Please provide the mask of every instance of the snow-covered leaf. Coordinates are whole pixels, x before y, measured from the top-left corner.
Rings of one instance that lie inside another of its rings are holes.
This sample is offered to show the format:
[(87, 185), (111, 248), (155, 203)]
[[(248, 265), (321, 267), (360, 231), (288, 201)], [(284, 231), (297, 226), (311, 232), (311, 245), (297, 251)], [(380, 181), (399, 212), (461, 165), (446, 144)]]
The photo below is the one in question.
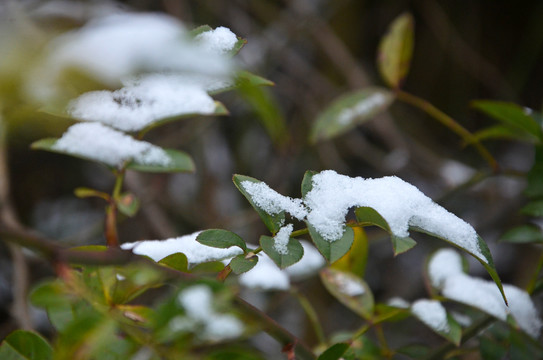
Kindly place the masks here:
[(309, 233), (315, 245), (319, 251), (325, 258), (329, 263), (333, 263), (345, 255), (350, 249), (353, 243), (354, 239), (354, 233), (351, 227), (345, 227), (342, 237), (334, 241), (330, 241), (323, 238), (320, 233), (316, 231), (312, 224), (311, 225), (308, 221), (307, 225), (309, 230)]
[(245, 197), (257, 212), (269, 231), (273, 234), (277, 233), (281, 227), (284, 222), (285, 218), (285, 211), (280, 211), (274, 214), (270, 214), (256, 204), (251, 195), (244, 187), (242, 183), (246, 181), (249, 181), (253, 183), (261, 183), (261, 181), (247, 176), (237, 174), (233, 176), (233, 181), (235, 185), (238, 189)]
[(448, 314), (440, 302), (435, 300), (420, 299), (412, 304), (411, 309), (412, 314), (435, 332), (459, 347), (462, 335), (462, 334), (460, 325)]
[(399, 88), (409, 70), (414, 44), (414, 21), (412, 15), (408, 13), (403, 13), (395, 19), (390, 25), (387, 32), (382, 38), (379, 45), (377, 60), (379, 70), (385, 82), (390, 86), (394, 88)]
[(330, 293), (343, 304), (356, 313), (364, 318), (369, 318), (373, 314), (374, 308), (374, 303), (373, 294), (364, 280), (349, 272), (345, 272), (330, 268), (326, 268), (320, 271), (320, 274), (322, 282)]
[(188, 260), (186, 255), (182, 253), (176, 253), (169, 255), (159, 261), (159, 264), (163, 265), (181, 272), (187, 272), (189, 271), (188, 266)]
[(135, 161), (131, 161), (127, 166), (127, 169), (143, 172), (160, 173), (187, 172), (194, 172), (195, 168), (194, 163), (190, 155), (184, 152), (178, 150), (170, 149), (163, 149), (169, 161), (166, 165), (158, 164), (143, 164)]
[(346, 132), (356, 126), (371, 119), (381, 112), (387, 109), (390, 104), (394, 101), (394, 94), (387, 89), (375, 87), (370, 87), (343, 95), (332, 102), (324, 111), (319, 114), (312, 127), (311, 134), (311, 141), (315, 142), (332, 138)]
[(204, 245), (219, 248), (228, 248), (234, 246), (241, 248), (246, 254), (247, 248), (245, 241), (241, 237), (234, 233), (226, 230), (218, 229), (211, 229), (202, 232), (197, 236), (196, 241)]
[(286, 251), (278, 251), (276, 244), (276, 240), (274, 238), (267, 236), (260, 236), (260, 244), (264, 252), (282, 269), (294, 264), (300, 260), (303, 256), (304, 250), (302, 246), (298, 240), (293, 238), (288, 238), (288, 242), (286, 245)]

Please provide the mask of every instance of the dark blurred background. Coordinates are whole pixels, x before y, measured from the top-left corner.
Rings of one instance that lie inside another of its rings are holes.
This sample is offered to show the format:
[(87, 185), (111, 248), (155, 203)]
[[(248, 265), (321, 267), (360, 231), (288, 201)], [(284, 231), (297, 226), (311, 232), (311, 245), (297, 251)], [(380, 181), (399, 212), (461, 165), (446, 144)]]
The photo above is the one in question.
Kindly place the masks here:
[[(488, 166), (473, 148), (463, 146), (460, 138), (418, 109), (396, 102), (386, 113), (333, 140), (311, 144), (307, 136), (316, 117), (334, 98), (349, 91), (370, 86), (383, 86), (375, 62), (378, 43), (391, 21), (402, 12), (410, 12), (415, 18), (415, 47), (410, 71), (402, 88), (427, 100), (473, 132), (493, 123), (470, 108), (470, 101), (477, 99), (507, 100), (537, 110), (541, 109), (543, 74), (543, 1), (438, 1), (432, 0), (398, 1), (328, 0), (258, 1), (176, 0), (150, 1), (136, 0), (102, 4), (105, 9), (123, 7), (131, 10), (164, 12), (181, 19), (189, 29), (203, 24), (226, 27), (249, 41), (238, 56), (243, 67), (273, 81), (276, 86), (249, 92), (234, 92), (216, 96), (230, 111), (229, 117), (188, 119), (153, 130), (145, 139), (163, 146), (182, 149), (193, 156), (198, 170), (193, 174), (157, 175), (128, 173), (126, 187), (141, 197), (142, 209), (136, 217), (122, 220), (119, 233), (123, 241), (169, 238), (208, 228), (225, 228), (236, 232), (254, 244), (265, 231), (257, 216), (231, 182), (232, 174), (238, 173), (258, 178), (283, 194), (299, 198), (301, 181), (305, 170), (332, 169), (349, 176), (378, 177), (394, 174), (413, 184), (448, 209), (472, 224), (489, 244), (503, 281), (524, 287), (541, 249), (497, 243), (506, 230), (527, 220), (517, 213), (523, 202), (524, 178), (506, 175), (491, 176), (471, 187), (458, 187)], [(8, 126), (7, 145), (11, 200), (22, 223), (66, 244), (102, 243), (103, 202), (76, 198), (72, 192), (77, 186), (87, 186), (110, 192), (114, 177), (102, 166), (65, 156), (29, 150), (29, 143), (47, 136), (60, 136), (70, 123), (38, 112), (17, 93), (17, 74), (26, 70), (15, 66), (2, 79), (13, 88), (3, 106)], [(371, 247), (366, 279), (380, 302), (397, 295), (411, 301), (424, 296), (423, 262), (430, 251), (447, 244), (415, 234), (420, 246), (395, 259), (385, 233), (368, 228)], [(38, 33), (57, 33), (83, 24), (97, 2), (70, 1), (70, 7), (57, 1), (20, 1), (14, 7)], [(316, 280), (299, 284), (320, 310), (328, 331), (359, 326), (349, 312), (331, 299)], [(532, 146), (508, 141), (490, 141), (485, 143), (505, 171), (528, 171), (533, 161)], [(4, 324), (10, 324), (11, 280), (10, 255), (1, 244), (0, 299)], [(36, 258), (30, 258), (34, 281), (52, 271)], [(277, 317), (286, 321), (288, 304), (278, 301)], [(0, 8), (8, 24), (14, 16), (7, 3)], [(472, 273), (484, 276), (484, 268), (473, 263)], [(10, 325), (3, 325), (1, 336)]]

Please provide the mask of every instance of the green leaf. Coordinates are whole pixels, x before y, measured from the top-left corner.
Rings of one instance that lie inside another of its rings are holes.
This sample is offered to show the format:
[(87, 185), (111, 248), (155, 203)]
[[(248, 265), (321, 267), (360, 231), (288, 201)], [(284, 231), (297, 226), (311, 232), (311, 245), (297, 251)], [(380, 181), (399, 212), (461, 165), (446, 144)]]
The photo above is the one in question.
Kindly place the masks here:
[(269, 80), (247, 71), (239, 71), (236, 75), (233, 83), (217, 89), (207, 92), (211, 95), (214, 95), (225, 92), (241, 88), (247, 90), (252, 87), (261, 86), (272, 86), (275, 84)]
[(399, 88), (409, 70), (414, 44), (414, 20), (410, 13), (403, 13), (394, 20), (390, 25), (387, 32), (382, 38), (379, 45), (377, 61), (379, 70), (385, 82), (393, 88)]
[(53, 359), (53, 352), (51, 347), (45, 339), (35, 332), (23, 330), (16, 330), (11, 333), (4, 339), (0, 345), (0, 359), (7, 360), (48, 360)]
[(364, 229), (360, 227), (353, 227), (354, 236), (354, 240), (350, 250), (342, 257), (333, 264), (331, 266), (332, 268), (343, 271), (348, 271), (362, 278), (363, 278), (365, 272), (368, 256), (368, 250), (369, 242)]
[(168, 256), (160, 260), (159, 263), (160, 264), (179, 271), (182, 272), (188, 272), (188, 260), (185, 254), (181, 253), (176, 253)]
[(543, 243), (543, 234), (540, 228), (534, 225), (524, 225), (512, 229), (508, 231), (501, 237), (499, 241), (503, 242), (516, 243)]
[(252, 269), (258, 262), (258, 256), (251, 256), (250, 258), (246, 258), (246, 254), (242, 254), (233, 258), (230, 263), (230, 267), (234, 273), (239, 275), (240, 274), (244, 273)]
[(278, 102), (268, 90), (268, 89), (260, 86), (256, 86), (248, 84), (238, 85), (239, 92), (242, 96), (251, 106), (256, 116), (255, 117), (262, 125), (274, 143), (279, 144), (283, 143), (287, 140), (289, 136), (284, 115)]
[(340, 239), (333, 241), (329, 241), (323, 238), (314, 228), (311, 224), (307, 222), (307, 226), (311, 237), (314, 243), (319, 251), (325, 258), (328, 262), (333, 263), (345, 255), (350, 249), (353, 243), (354, 239), (354, 233), (351, 227), (346, 227), (343, 235)]
[(161, 173), (186, 172), (193, 172), (195, 169), (194, 163), (191, 157), (186, 153), (178, 150), (170, 149), (164, 149), (171, 162), (167, 165), (157, 165), (141, 164), (134, 162), (130, 162), (126, 168), (129, 169), (142, 172)]
[(329, 292), (338, 300), (343, 304), (356, 313), (366, 319), (370, 318), (372, 316), (374, 309), (374, 301), (372, 293), (366, 282), (359, 277), (351, 273), (338, 270), (331, 268), (326, 268), (320, 271), (321, 280)]
[(527, 176), (527, 187), (525, 191), (526, 196), (531, 197), (543, 197), (543, 146), (540, 145), (535, 147), (535, 159), (532, 168), (529, 172)]
[(312, 182), (312, 177), (318, 173), (314, 171), (309, 170), (305, 172), (302, 182), (301, 187), (301, 191), (302, 197), (304, 200), (307, 194), (307, 193), (311, 191), (313, 185)]
[(536, 217), (543, 217), (543, 200), (538, 200), (536, 201), (532, 201), (530, 202), (521, 209), (521, 213), (531, 216)]
[(279, 253), (275, 247), (275, 239), (271, 237), (267, 236), (260, 236), (260, 244), (264, 252), (282, 269), (292, 265), (299, 261), (303, 256), (304, 251), (302, 245), (298, 240), (290, 237), (287, 246), (287, 250), (286, 254)]
[(188, 35), (193, 38), (200, 34), (205, 32), (212, 31), (213, 29), (212, 27), (206, 24), (205, 25), (201, 25), (189, 31)]
[(400, 348), (395, 351), (398, 353), (404, 355), (412, 359), (421, 359), (426, 358), (426, 357), (430, 352), (430, 348), (426, 346), (417, 344), (412, 344), (414, 345), (408, 345)]
[(357, 91), (348, 93), (334, 100), (324, 111), (319, 114), (312, 127), (310, 138), (313, 143), (322, 140), (330, 139), (346, 132), (358, 125), (371, 119), (388, 108), (395, 98), (394, 94), (387, 89), (376, 87), (370, 87)]
[(525, 108), (513, 103), (507, 102), (484, 100), (478, 100), (471, 103), (474, 108), (507, 125), (522, 131), (531, 136), (534, 141), (541, 141), (542, 137), (542, 131), (540, 126), (532, 116), (533, 110)]
[(479, 142), (482, 140), (491, 139), (501, 139), (514, 140), (533, 143), (539, 141), (538, 139), (534, 139), (534, 137), (518, 129), (511, 126), (499, 125), (489, 127), (476, 132), (473, 135), (469, 140), (468, 143), (471, 144)]
[(248, 181), (256, 183), (260, 183), (262, 181), (247, 176), (235, 174), (233, 177), (233, 181), (238, 190), (242, 193), (252, 206), (257, 212), (269, 231), (273, 234), (277, 233), (280, 229), (285, 219), (285, 213), (286, 212), (282, 211), (276, 214), (271, 215), (267, 213), (256, 205), (253, 200), (250, 194), (243, 188), (242, 184), (244, 181)]
[(342, 358), (342, 357), (349, 348), (351, 346), (347, 343), (338, 343), (333, 345), (324, 351), (317, 359), (318, 360), (338, 360)]
[(237, 246), (247, 253), (247, 247), (245, 241), (241, 237), (234, 233), (226, 230), (218, 229), (212, 229), (204, 231), (197, 236), (196, 241), (204, 245), (217, 248), (229, 248), (233, 246)]
[(508, 350), (506, 345), (505, 347), (505, 342), (499, 342), (489, 338), (485, 336), (481, 336), (479, 339), (479, 349), (482, 359), (502, 359), (506, 357)]
[(79, 187), (74, 190), (74, 193), (77, 197), (81, 198), (94, 197), (98, 197), (103, 199), (107, 201), (109, 201), (110, 196), (106, 193), (93, 189), (85, 187)]
[(408, 237), (399, 237), (392, 235), (391, 234), (391, 239), (393, 247), (394, 252), (394, 256), (404, 253), (413, 248), (417, 243), (412, 238)]
[(377, 211), (370, 207), (359, 207), (355, 209), (355, 215), (358, 223), (362, 226), (375, 225), (390, 233), (391, 231), (388, 223)]
[(130, 193), (126, 193), (121, 195), (119, 199), (118, 198), (116, 202), (118, 210), (123, 214), (129, 217), (133, 217), (138, 211), (140, 206), (140, 202), (138, 198), (134, 194)]

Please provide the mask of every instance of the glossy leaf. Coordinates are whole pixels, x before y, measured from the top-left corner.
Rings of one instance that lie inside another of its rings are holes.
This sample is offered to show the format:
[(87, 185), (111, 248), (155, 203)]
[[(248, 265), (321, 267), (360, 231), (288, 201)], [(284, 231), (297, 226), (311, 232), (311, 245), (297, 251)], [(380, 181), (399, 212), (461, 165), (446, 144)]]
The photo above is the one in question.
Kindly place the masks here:
[(311, 191), (313, 185), (312, 182), (312, 177), (318, 172), (309, 170), (305, 172), (302, 182), (301, 186), (301, 190), (302, 198), (305, 199), (307, 193)]
[(386, 89), (377, 87), (371, 87), (346, 94), (334, 100), (317, 118), (312, 126), (310, 138), (312, 142), (329, 139), (346, 132), (358, 125), (371, 119), (388, 108), (395, 98), (392, 92)]
[(341, 359), (350, 346), (348, 343), (338, 343), (333, 345), (324, 351), (317, 359), (318, 360), (337, 360)]
[(319, 251), (325, 258), (329, 263), (333, 263), (342, 257), (348, 252), (352, 245), (354, 240), (354, 233), (351, 227), (346, 227), (343, 235), (340, 239), (333, 241), (329, 241), (323, 238), (314, 228), (311, 224), (307, 223), (309, 233), (315, 245)]
[(326, 268), (320, 271), (321, 280), (329, 292), (339, 301), (353, 311), (364, 318), (368, 318), (372, 316), (374, 309), (374, 302), (373, 295), (366, 282), (359, 277), (349, 272), (346, 272), (330, 268)]
[(391, 240), (393, 247), (394, 252), (394, 256), (404, 253), (413, 248), (417, 243), (412, 238), (408, 237), (399, 237), (392, 235)]
[(155, 165), (141, 164), (134, 162), (130, 162), (127, 167), (129, 169), (142, 172), (161, 173), (186, 172), (193, 172), (195, 169), (194, 163), (191, 157), (186, 153), (178, 150), (170, 149), (164, 149), (171, 162), (167, 165)]
[(245, 254), (241, 254), (233, 258), (230, 262), (230, 267), (235, 274), (241, 274), (246, 272), (252, 269), (258, 262), (258, 256), (254, 256), (247, 258)]
[(501, 122), (502, 123), (522, 131), (531, 136), (533, 140), (541, 141), (542, 137), (542, 131), (540, 126), (537, 122), (531, 115), (533, 112), (531, 109), (525, 108), (513, 103), (497, 101), (482, 100), (472, 102), (472, 106), (476, 109)]
[(8, 335), (2, 342), (0, 345), (0, 359), (7, 360), (48, 360), (53, 359), (53, 350), (47, 341), (41, 336), (35, 332), (23, 330), (16, 330)]
[(276, 234), (280, 229), (285, 219), (285, 212), (283, 211), (277, 214), (271, 215), (267, 213), (263, 210), (258, 207), (253, 201), (250, 195), (243, 187), (241, 183), (245, 181), (249, 181), (257, 183), (262, 182), (251, 177), (237, 174), (233, 176), (233, 181), (238, 190), (242, 193), (252, 206), (257, 212), (264, 223), (268, 229), (272, 234)]
[(260, 236), (260, 244), (264, 252), (282, 269), (294, 264), (300, 260), (303, 256), (304, 251), (302, 246), (299, 241), (293, 238), (289, 238), (287, 246), (287, 250), (286, 254), (279, 253), (275, 247), (275, 239), (271, 237), (267, 236)]
[(394, 20), (390, 25), (387, 32), (380, 41), (377, 60), (379, 70), (384, 81), (390, 86), (394, 88), (399, 88), (409, 70), (414, 44), (414, 21), (412, 16), (408, 13), (403, 13)]
[(512, 229), (506, 232), (499, 240), (503, 242), (516, 243), (543, 243), (543, 234), (542, 230), (538, 227), (534, 225), (524, 225)]
[(196, 241), (204, 245), (217, 248), (229, 248), (233, 246), (236, 246), (240, 248), (246, 253), (247, 251), (247, 247), (245, 241), (241, 237), (234, 233), (226, 230), (218, 229), (212, 229), (204, 231), (197, 236)]
[(188, 260), (185, 254), (181, 253), (176, 253), (168, 256), (160, 260), (159, 263), (160, 264), (179, 271), (184, 272), (188, 272)]
[(368, 255), (368, 240), (364, 229), (360, 227), (353, 227), (354, 235), (354, 240), (350, 250), (342, 257), (330, 266), (335, 269), (343, 271), (348, 271), (362, 278), (364, 276)]
[(121, 197), (116, 201), (118, 210), (123, 214), (129, 217), (133, 217), (138, 211), (140, 206), (140, 202), (138, 198), (134, 194), (130, 193), (126, 193), (121, 195)]

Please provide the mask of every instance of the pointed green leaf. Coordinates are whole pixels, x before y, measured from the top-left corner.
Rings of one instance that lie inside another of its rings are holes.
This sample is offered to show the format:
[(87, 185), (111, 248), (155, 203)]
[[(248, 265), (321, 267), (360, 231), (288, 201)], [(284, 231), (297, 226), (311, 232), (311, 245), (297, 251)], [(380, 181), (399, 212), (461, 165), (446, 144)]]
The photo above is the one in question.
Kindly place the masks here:
[(188, 35), (193, 38), (200, 34), (205, 32), (212, 31), (213, 29), (212, 27), (206, 24), (205, 25), (201, 25), (189, 31)]
[(326, 268), (320, 271), (321, 280), (329, 292), (338, 300), (343, 304), (356, 313), (366, 319), (372, 316), (374, 309), (374, 302), (373, 295), (366, 282), (359, 277), (349, 272), (346, 272), (330, 268)]
[(302, 200), (303, 198), (304, 200), (307, 194), (307, 193), (311, 191), (313, 185), (312, 182), (312, 177), (318, 172), (309, 170), (305, 172), (302, 182), (301, 187)]
[(332, 268), (343, 271), (348, 271), (362, 278), (364, 275), (367, 263), (369, 242), (364, 229), (360, 227), (353, 227), (354, 236), (354, 240), (350, 250), (342, 257), (333, 264), (331, 266)]
[(237, 73), (232, 83), (226, 83), (224, 87), (221, 87), (207, 92), (211, 95), (215, 95), (224, 92), (242, 88), (246, 90), (252, 87), (263, 86), (272, 86), (275, 84), (269, 80), (247, 71), (242, 70)]
[(499, 101), (481, 100), (471, 102), (471, 104), (474, 108), (507, 125), (522, 131), (531, 136), (534, 141), (541, 141), (542, 137), (542, 132), (541, 127), (532, 116), (533, 110), (525, 108), (513, 103)]
[(138, 211), (140, 206), (140, 202), (138, 198), (134, 194), (130, 193), (126, 193), (121, 195), (119, 199), (116, 200), (117, 207), (121, 213), (129, 217), (133, 217)]
[(521, 213), (531, 216), (536, 217), (543, 217), (543, 200), (535, 200), (537, 201), (532, 201), (530, 202), (521, 209)]
[(267, 236), (260, 236), (260, 244), (264, 252), (282, 269), (294, 264), (300, 260), (303, 256), (304, 251), (302, 246), (300, 242), (293, 238), (289, 238), (289, 241), (287, 245), (287, 252), (283, 254), (277, 251), (275, 247), (275, 239), (271, 237)]
[(354, 233), (351, 227), (346, 227), (343, 235), (340, 239), (333, 241), (329, 241), (323, 238), (314, 228), (311, 224), (307, 223), (309, 233), (314, 243), (319, 251), (325, 258), (328, 262), (333, 263), (339, 259), (347, 253), (350, 249), (353, 243), (354, 239)]
[(409, 250), (414, 247), (417, 243), (412, 238), (408, 237), (399, 237), (392, 235), (391, 234), (391, 239), (393, 247), (394, 252), (394, 256), (396, 256), (405, 252)]
[(346, 132), (358, 125), (371, 119), (388, 108), (395, 98), (394, 94), (390, 91), (386, 89), (377, 87), (371, 87), (346, 94), (334, 100), (324, 111), (319, 114), (312, 127), (310, 138), (312, 142), (323, 140), (330, 139)]
[(160, 264), (179, 271), (182, 272), (188, 272), (188, 260), (185, 254), (181, 253), (176, 253), (168, 256), (160, 260), (159, 263)]
[(254, 178), (242, 175), (235, 174), (233, 177), (233, 181), (238, 190), (242, 193), (252, 206), (255, 209), (266, 226), (271, 233), (274, 234), (278, 232), (285, 220), (285, 213), (286, 212), (282, 211), (276, 214), (269, 214), (265, 211), (258, 207), (253, 200), (250, 194), (246, 191), (242, 185), (243, 181), (248, 181), (256, 183), (262, 182)]
[(410, 13), (403, 13), (394, 20), (390, 25), (387, 32), (382, 38), (379, 45), (377, 61), (379, 70), (385, 82), (390, 86), (394, 88), (399, 88), (409, 70), (414, 44), (414, 20)]
[(472, 144), (478, 142), (482, 140), (491, 139), (497, 139), (514, 140), (533, 143), (540, 141), (529, 134), (523, 131), (518, 129), (511, 126), (499, 125), (489, 127), (476, 132), (473, 135), (469, 140), (468, 143)]
[(53, 359), (53, 352), (51, 347), (45, 339), (35, 332), (23, 330), (16, 330), (8, 335), (2, 342), (0, 345), (0, 359), (7, 360), (48, 360)]
[(251, 256), (248, 259), (244, 253), (233, 258), (230, 262), (230, 267), (234, 273), (239, 275), (240, 274), (244, 273), (252, 269), (258, 262), (258, 256)]
[(141, 164), (132, 162), (126, 167), (129, 169), (142, 172), (162, 173), (185, 172), (193, 172), (195, 169), (194, 163), (191, 157), (187, 153), (180, 151), (172, 149), (164, 149), (171, 162), (167, 165), (155, 165)]
[(388, 223), (377, 211), (372, 208), (368, 207), (359, 207), (355, 209), (355, 215), (358, 223), (362, 226), (373, 225), (377, 226), (390, 233), (390, 228)]
[(318, 360), (337, 360), (341, 359), (350, 346), (348, 343), (336, 343), (324, 351), (317, 359)]
[(228, 248), (233, 246), (237, 246), (247, 253), (247, 247), (245, 241), (241, 237), (234, 233), (226, 230), (218, 229), (213, 229), (204, 231), (197, 236), (196, 241), (204, 245), (212, 247), (221, 248)]
[(524, 225), (512, 229), (508, 231), (501, 237), (499, 241), (513, 243), (543, 243), (543, 235), (542, 230), (538, 227), (534, 225)]

